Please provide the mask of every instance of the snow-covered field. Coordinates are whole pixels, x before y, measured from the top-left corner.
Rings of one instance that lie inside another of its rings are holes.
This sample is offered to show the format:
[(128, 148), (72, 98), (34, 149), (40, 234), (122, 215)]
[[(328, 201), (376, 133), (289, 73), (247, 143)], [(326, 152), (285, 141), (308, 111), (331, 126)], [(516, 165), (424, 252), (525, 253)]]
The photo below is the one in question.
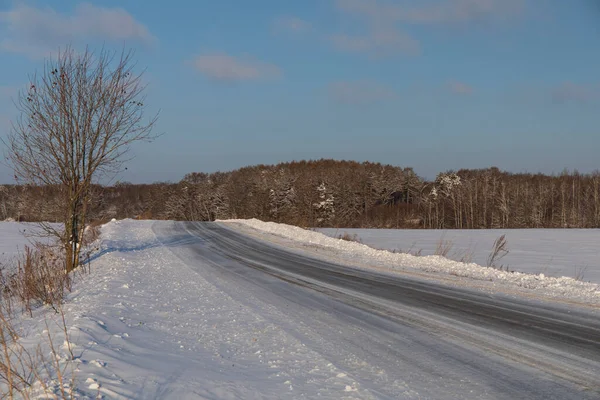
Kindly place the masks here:
[[(78, 279), (66, 302), (64, 309), (75, 361), (68, 364), (68, 348), (62, 345), (58, 351), (67, 380), (73, 371), (76, 380), (75, 399), (272, 399), (293, 398), (374, 399), (357, 386), (352, 378), (289, 332), (286, 324), (294, 323), (289, 317), (225, 282), (206, 277), (189, 267), (203, 268), (202, 260), (187, 263), (172, 252), (189, 245), (189, 236), (180, 242), (172, 236), (165, 238), (156, 236), (153, 227), (155, 223), (163, 227), (174, 223), (166, 221), (139, 221), (126, 220), (112, 222), (102, 227), (102, 236), (90, 274)], [(56, 344), (64, 341), (60, 320), (50, 308), (36, 309), (33, 318), (23, 317), (22, 326), (26, 342), (32, 345), (45, 341), (46, 320)], [(52, 386), (60, 398), (56, 380)]]
[[(71, 341), (76, 359), (69, 364), (67, 348), (63, 346), (58, 350), (61, 361), (76, 377), (76, 398), (157, 398), (262, 399), (299, 398), (364, 399), (377, 398), (342, 367), (342, 361), (329, 358), (304, 343), (298, 335), (298, 328), (318, 341), (319, 329), (301, 324), (300, 329), (293, 318), (261, 300), (261, 293), (244, 292), (218, 274), (210, 274), (203, 261), (188, 253), (189, 235), (178, 238), (177, 231), (164, 237), (156, 233), (157, 225), (164, 232), (172, 221), (112, 221), (104, 226), (90, 274), (78, 279), (66, 302), (65, 311)], [(225, 222), (228, 226), (276, 243), (283, 237), (292, 250), (310, 252), (329, 259), (400, 273), (430, 273), (437, 276), (488, 283), (496, 289), (517, 288), (534, 293), (596, 305), (600, 303), (600, 286), (568, 279), (555, 279), (537, 275), (511, 274), (471, 264), (458, 263), (437, 257), (416, 257), (375, 250), (357, 243), (336, 240), (319, 233), (285, 225), (250, 220)], [(34, 318), (24, 318), (22, 328), (27, 342), (33, 344), (44, 340), (47, 324), (57, 343), (63, 343), (64, 336), (52, 310), (43, 307), (35, 311)], [(15, 248), (27, 243), (20, 224), (0, 224), (0, 243), (5, 254), (14, 254)], [(420, 398), (419, 393), (406, 389), (401, 398)]]
[(24, 246), (29, 244), (29, 236), (35, 232), (39, 232), (39, 228), (36, 224), (32, 224), (15, 222), (0, 222), (0, 264), (8, 262), (23, 251)]
[[(417, 256), (398, 252), (394, 253), (386, 250), (375, 249), (365, 244), (329, 237), (322, 233), (293, 226), (251, 219), (252, 220), (234, 220), (224, 221), (251, 235), (255, 232), (271, 234), (272, 238), (281, 238), (294, 243), (302, 250), (312, 250), (320, 257), (327, 257), (332, 261), (364, 268), (375, 268), (394, 273), (407, 274), (418, 274), (422, 277), (427, 277), (462, 286), (482, 286), (491, 291), (517, 291), (528, 296), (532, 295), (559, 300), (576, 301), (596, 304), (600, 303), (600, 284), (581, 281), (567, 276), (552, 277), (541, 271), (534, 274), (508, 271), (485, 267), (475, 263), (458, 262), (447, 258), (433, 255)], [(336, 236), (345, 231), (333, 230), (331, 236)], [(597, 254), (597, 249), (590, 250)], [(319, 251), (326, 248), (327, 252)], [(587, 231), (591, 234), (597, 231)], [(347, 230), (350, 234), (353, 230)]]
[(445, 242), (452, 246), (447, 257), (458, 260), (465, 256), (470, 257), (472, 262), (485, 266), (495, 240), (502, 235), (506, 237), (509, 253), (498, 262), (513, 271), (556, 277), (566, 276), (600, 284), (600, 229), (541, 229), (519, 230), (408, 230), (373, 229), (319, 229), (318, 231), (332, 237), (347, 234), (351, 236), (355, 235), (363, 243), (373, 248), (414, 253), (421, 250), (423, 255), (434, 255), (440, 242)]

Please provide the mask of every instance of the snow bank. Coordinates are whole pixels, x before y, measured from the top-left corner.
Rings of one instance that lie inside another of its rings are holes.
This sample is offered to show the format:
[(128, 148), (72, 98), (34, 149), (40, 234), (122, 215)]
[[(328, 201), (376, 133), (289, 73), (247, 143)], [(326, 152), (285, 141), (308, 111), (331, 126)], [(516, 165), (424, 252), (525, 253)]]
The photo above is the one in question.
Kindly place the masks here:
[(374, 266), (383, 267), (392, 271), (415, 270), (428, 273), (443, 274), (506, 285), (535, 290), (551, 297), (569, 298), (593, 302), (600, 302), (600, 285), (576, 280), (568, 277), (549, 277), (544, 274), (530, 274), (518, 272), (506, 272), (472, 263), (464, 263), (455, 261), (439, 256), (415, 256), (403, 253), (393, 253), (389, 251), (375, 249), (363, 244), (329, 237), (319, 232), (308, 230), (293, 226), (251, 219), (252, 220), (233, 220), (219, 221), (230, 224), (239, 224), (263, 232), (299, 242), (306, 246), (317, 246), (330, 249), (339, 254), (342, 262), (347, 261), (357, 262), (365, 266)]
[(472, 230), (390, 229), (348, 229), (320, 228), (316, 230), (332, 237), (347, 234), (351, 236), (356, 235), (360, 238), (360, 242), (374, 248), (398, 252), (414, 253), (420, 251), (420, 255), (434, 255), (440, 242), (449, 243), (452, 247), (446, 257), (458, 261), (465, 261), (462, 257), (469, 256), (468, 262), (474, 262), (485, 266), (495, 240), (504, 234), (507, 238), (509, 253), (498, 263), (507, 266), (509, 270), (533, 274), (543, 273), (547, 276), (556, 277), (566, 276), (589, 282), (600, 284), (600, 229), (484, 229)]

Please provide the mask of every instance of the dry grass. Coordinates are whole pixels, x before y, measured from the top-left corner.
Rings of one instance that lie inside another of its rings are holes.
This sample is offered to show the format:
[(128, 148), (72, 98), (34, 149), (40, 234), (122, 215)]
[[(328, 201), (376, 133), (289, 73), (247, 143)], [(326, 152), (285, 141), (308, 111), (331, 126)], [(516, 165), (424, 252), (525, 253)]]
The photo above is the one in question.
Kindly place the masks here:
[[(62, 307), (58, 309), (57, 315), (59, 316), (57, 324), (62, 324), (61, 329), (65, 334), (64, 340), (69, 351), (69, 355), (62, 355), (54, 343), (59, 341), (52, 335), (48, 319), (45, 319), (45, 335), (41, 343), (36, 346), (29, 348), (23, 344), (22, 336), (18, 328), (18, 316), (3, 303), (0, 303), (0, 398), (5, 399), (59, 398), (66, 399), (74, 399), (75, 381), (74, 367), (72, 363), (73, 359), (72, 347)], [(51, 384), (53, 379), (57, 384)]]
[(345, 232), (345, 233), (336, 236), (336, 237), (341, 240), (354, 242), (361, 243), (363, 242), (357, 234), (354, 234), (350, 235), (350, 234)]
[(436, 248), (434, 255), (441, 256), (447, 258), (448, 258), (448, 255), (453, 247), (454, 243), (450, 240), (445, 240), (443, 236), (442, 237), (438, 242)]
[(392, 249), (391, 252), (393, 253), (397, 253), (408, 254), (413, 256), (418, 257), (422, 256), (423, 249), (421, 248), (417, 249), (416, 246), (416, 242), (413, 242), (408, 250), (405, 251), (400, 248), (396, 250), (397, 249)]
[(66, 272), (66, 265), (64, 257), (56, 247), (46, 245), (36, 244), (35, 247), (25, 246), (23, 253), (16, 259), (16, 269), (8, 273), (0, 269), (0, 281), (4, 295), (6, 301), (13, 302), (18, 301), (30, 315), (35, 307), (42, 305), (49, 305), (55, 309), (62, 304), (66, 291), (71, 291), (71, 278)]
[(470, 248), (466, 249), (462, 249), (454, 251), (450, 257), (451, 259), (464, 263), (471, 263), (473, 259), (474, 254), (474, 250)]
[[(463, 263), (471, 263), (474, 255), (474, 248), (460, 249), (453, 251), (454, 245), (453, 241), (444, 239), (443, 235), (437, 243), (434, 255), (443, 257)], [(408, 254), (417, 257), (423, 256), (423, 248), (416, 248), (416, 242), (413, 242), (411, 246), (406, 250), (400, 249), (396, 250), (396, 249), (391, 250), (392, 253), (397, 253)]]
[[(34, 363), (32, 355), (19, 341), (20, 337), (15, 327), (14, 316), (3, 302), (0, 306), (0, 344), (2, 351), (2, 357), (0, 361), (0, 393), (3, 398), (7, 398), (14, 399), (15, 395), (25, 393), (31, 389), (34, 375), (31, 367)], [(20, 396), (26, 398), (29, 396)]]
[[(66, 263), (64, 253), (59, 246), (35, 244), (31, 246), (25, 246), (24, 251), (15, 259), (13, 268), (0, 268), (0, 398), (5, 399), (58, 398), (67, 399), (74, 398), (75, 383), (74, 354), (64, 313), (62, 307), (66, 293), (72, 289), (72, 276), (66, 273)], [(21, 311), (33, 316), (33, 310), (43, 305), (51, 307), (54, 311), (44, 317), (45, 328), (43, 337), (37, 345), (26, 345), (20, 330), (22, 318)], [(96, 240), (100, 231), (98, 222), (85, 231), (89, 233), (88, 244)], [(76, 271), (81, 274), (85, 273), (85, 263)], [(64, 350), (55, 344), (65, 342)]]
[(578, 281), (583, 281), (584, 279), (585, 274), (588, 268), (587, 266), (583, 266), (579, 267), (575, 267), (575, 270), (574, 279)]
[(408, 249), (406, 253), (418, 257), (422, 255), (423, 249), (416, 249), (416, 243), (414, 242), (410, 245), (412, 246)]
[(508, 266), (498, 265), (498, 262), (509, 253), (507, 241), (505, 235), (503, 234), (495, 240), (492, 250), (487, 260), (487, 266), (490, 267), (502, 270), (502, 269), (506, 269), (508, 272)]
[(101, 227), (111, 220), (108, 218), (104, 218), (91, 221), (84, 230), (82, 238), (82, 245), (83, 249), (80, 255), (79, 264), (78, 268), (74, 272), (79, 275), (89, 273), (90, 271), (90, 261), (92, 253), (98, 249), (91, 246), (96, 240), (98, 240), (101, 234)]

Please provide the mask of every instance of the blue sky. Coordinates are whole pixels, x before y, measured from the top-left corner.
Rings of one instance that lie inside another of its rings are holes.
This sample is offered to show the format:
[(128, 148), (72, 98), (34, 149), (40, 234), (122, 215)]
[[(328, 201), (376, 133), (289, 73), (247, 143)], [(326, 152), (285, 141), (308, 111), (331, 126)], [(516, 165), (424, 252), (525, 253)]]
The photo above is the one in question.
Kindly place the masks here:
[[(419, 175), (430, 178), (447, 169), (497, 167), (515, 172), (559, 173), (565, 168), (587, 172), (600, 168), (600, 2), (593, 0), (319, 0), (288, 1), (274, 0), (169, 1), (127, 0), (78, 1), (0, 0), (0, 135), (5, 135), (15, 114), (11, 99), (27, 82), (27, 75), (41, 68), (44, 58), (66, 44), (134, 48), (140, 66), (147, 68), (148, 101), (152, 112), (160, 109), (161, 116), (155, 132), (164, 134), (152, 144), (136, 144), (128, 169), (116, 179), (135, 182), (178, 181), (187, 172), (229, 170), (252, 164), (319, 158), (367, 160), (414, 168)], [(12, 173), (0, 164), (0, 182), (12, 182)]]

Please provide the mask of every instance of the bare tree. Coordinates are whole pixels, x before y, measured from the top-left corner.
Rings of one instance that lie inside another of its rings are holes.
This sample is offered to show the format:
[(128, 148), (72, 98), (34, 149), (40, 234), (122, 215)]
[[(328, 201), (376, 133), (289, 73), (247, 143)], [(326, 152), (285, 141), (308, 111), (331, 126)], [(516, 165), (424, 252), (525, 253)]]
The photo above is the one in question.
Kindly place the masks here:
[(48, 224), (42, 226), (47, 232), (59, 238), (66, 252), (66, 268), (69, 272), (78, 266), (81, 240), (91, 199), (92, 185), (111, 174), (115, 174), (121, 170), (127, 152), (133, 142), (153, 139), (152, 129), (158, 117), (145, 118), (145, 87), (142, 81), (142, 73), (134, 72), (136, 66), (132, 51), (117, 53), (103, 49), (97, 53), (87, 50), (81, 53), (68, 46), (55, 57), (46, 60), (42, 73), (31, 76), (29, 88), (20, 93), (16, 102), (20, 117), (14, 123), (5, 143), (9, 149), (7, 157), (18, 180), (33, 184), (59, 187), (62, 199), (64, 229), (57, 230)]

